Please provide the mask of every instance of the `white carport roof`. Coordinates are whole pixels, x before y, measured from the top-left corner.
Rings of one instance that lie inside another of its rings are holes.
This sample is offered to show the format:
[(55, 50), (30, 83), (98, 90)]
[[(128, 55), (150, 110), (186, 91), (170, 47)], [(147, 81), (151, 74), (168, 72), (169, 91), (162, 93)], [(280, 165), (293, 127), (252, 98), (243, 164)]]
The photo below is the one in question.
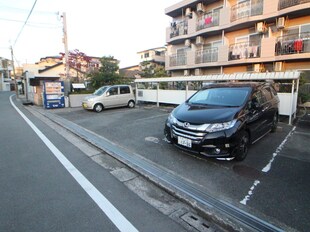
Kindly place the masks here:
[(300, 71), (289, 71), (287, 72), (277, 72), (255, 73), (245, 73), (223, 74), (219, 74), (200, 76), (190, 76), (172, 77), (150, 78), (136, 79), (134, 83), (156, 82), (187, 81), (221, 81), (228, 80), (226, 81), (233, 80), (251, 80), (255, 81), (262, 80), (294, 80), (299, 79), (300, 75)]

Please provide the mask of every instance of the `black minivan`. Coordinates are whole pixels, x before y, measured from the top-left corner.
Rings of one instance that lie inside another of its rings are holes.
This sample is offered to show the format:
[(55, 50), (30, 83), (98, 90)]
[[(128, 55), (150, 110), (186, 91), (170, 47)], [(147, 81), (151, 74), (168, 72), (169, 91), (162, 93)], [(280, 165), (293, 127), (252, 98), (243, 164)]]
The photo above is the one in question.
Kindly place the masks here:
[(203, 88), (197, 92), (185, 102), (174, 109), (166, 121), (164, 132), (167, 141), (182, 149), (209, 157), (224, 158), (233, 158), (238, 161), (244, 160), (248, 152), (248, 146), (254, 143), (271, 131), (272, 133), (277, 129), (279, 99), (275, 90), (270, 83), (262, 82), (226, 82), (224, 83), (215, 83)]

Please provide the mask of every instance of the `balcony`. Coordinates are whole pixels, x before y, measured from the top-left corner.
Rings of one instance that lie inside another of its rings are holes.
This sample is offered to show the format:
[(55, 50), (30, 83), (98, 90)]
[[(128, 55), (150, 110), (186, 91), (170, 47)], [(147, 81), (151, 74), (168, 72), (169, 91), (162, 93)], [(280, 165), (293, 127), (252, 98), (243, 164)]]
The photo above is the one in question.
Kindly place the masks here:
[(218, 11), (214, 12), (212, 12), (206, 13), (198, 17), (196, 28), (197, 31), (208, 28), (215, 26), (219, 26), (220, 12)]
[(181, 20), (183, 21), (175, 22), (171, 23), (170, 32), (170, 38), (171, 38), (182, 35), (186, 35), (188, 32), (188, 21), (186, 20)]
[(195, 58), (195, 64), (208, 63), (213, 62), (217, 62), (218, 60), (218, 48), (212, 48), (208, 49), (201, 49), (196, 51)]
[(185, 53), (183, 54), (173, 54), (170, 56), (169, 57), (169, 67), (181, 66), (186, 65), (187, 65), (187, 54)]
[(229, 46), (229, 51), (228, 60), (236, 60), (254, 58), (258, 58), (260, 57), (261, 45), (256, 43), (246, 42), (242, 42), (244, 43), (239, 43), (233, 44)]
[(291, 7), (297, 5), (305, 3), (309, 3), (310, 1), (310, 0), (279, 0), (278, 9), (279, 10), (280, 10)]
[(295, 34), (284, 36), (278, 37), (276, 41), (275, 50), (276, 56), (294, 54), (306, 53), (310, 53), (310, 32), (306, 32), (306, 33)]
[(242, 2), (232, 6), (231, 11), (231, 22), (244, 18), (253, 16), (262, 15), (263, 13), (263, 0), (249, 0)]

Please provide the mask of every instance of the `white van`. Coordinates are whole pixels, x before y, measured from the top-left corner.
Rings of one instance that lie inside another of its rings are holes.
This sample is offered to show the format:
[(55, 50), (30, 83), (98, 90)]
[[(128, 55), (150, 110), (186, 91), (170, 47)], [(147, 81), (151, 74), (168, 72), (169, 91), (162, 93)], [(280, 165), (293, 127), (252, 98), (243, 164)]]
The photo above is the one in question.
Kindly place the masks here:
[(93, 110), (96, 112), (100, 112), (105, 108), (111, 108), (116, 107), (127, 106), (131, 108), (135, 107), (135, 97), (131, 86), (129, 85), (114, 85), (112, 86), (104, 86), (98, 89), (90, 96), (85, 97), (85, 98), (82, 102), (82, 106), (84, 109)]

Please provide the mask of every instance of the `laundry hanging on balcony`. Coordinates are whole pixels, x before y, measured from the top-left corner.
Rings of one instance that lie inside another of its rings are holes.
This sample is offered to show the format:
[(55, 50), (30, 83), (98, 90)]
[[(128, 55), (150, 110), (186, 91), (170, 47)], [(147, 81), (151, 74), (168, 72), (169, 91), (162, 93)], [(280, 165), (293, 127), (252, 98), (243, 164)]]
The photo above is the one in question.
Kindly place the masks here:
[(207, 16), (205, 19), (205, 24), (208, 25), (212, 23), (213, 21), (213, 20), (212, 16)]

